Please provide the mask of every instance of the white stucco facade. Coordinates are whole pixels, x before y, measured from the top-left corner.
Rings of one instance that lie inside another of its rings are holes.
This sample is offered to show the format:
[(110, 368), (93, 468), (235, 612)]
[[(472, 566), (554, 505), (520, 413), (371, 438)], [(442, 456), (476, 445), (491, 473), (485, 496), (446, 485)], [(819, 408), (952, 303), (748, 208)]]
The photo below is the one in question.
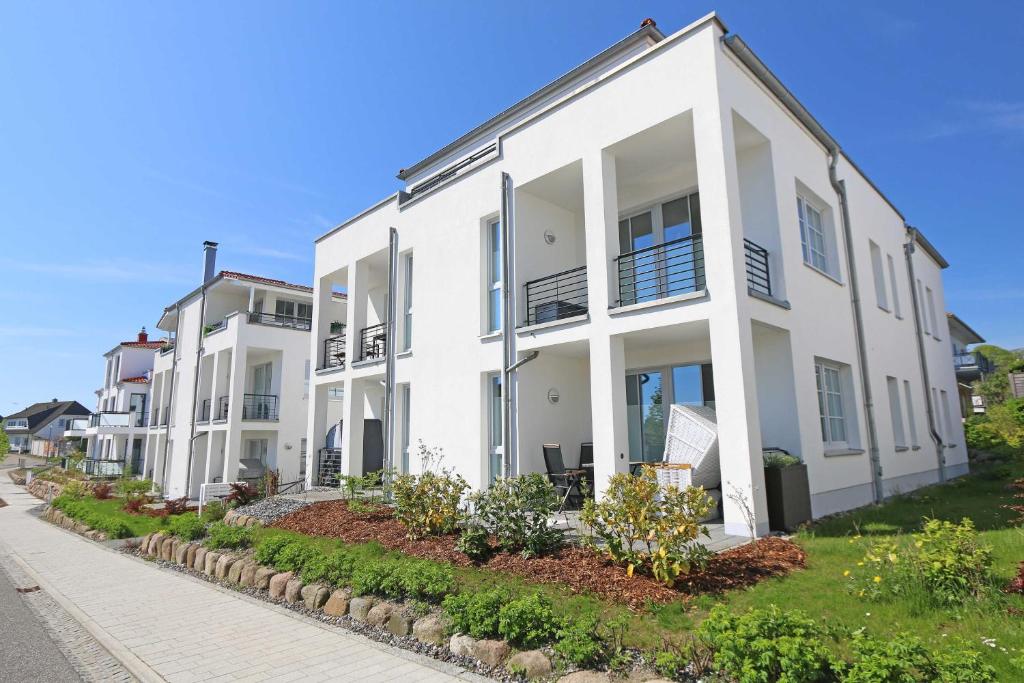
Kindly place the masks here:
[[(938, 481), (940, 451), (946, 478), (966, 473), (966, 450), (959, 420), (945, 420), (957, 397), (943, 297), (941, 256), (920, 240), (910, 257), (916, 275), (911, 283), (904, 253), (910, 234), (901, 215), (842, 153), (835, 170), (847, 193), (853, 263), (848, 256), (839, 195), (829, 178), (830, 150), (722, 40), (727, 30), (713, 14), (667, 37), (650, 25), (402, 175), (408, 186), (317, 240), (315, 263), (308, 477), (315, 484), (323, 447), (340, 447), (340, 471), (359, 474), (364, 468), (364, 428), (383, 417), (386, 344), (394, 344), (395, 467), (417, 470), (416, 442), (444, 449), (446, 460), (475, 487), (486, 486), (507, 456), (513, 472), (546, 471), (540, 445), (559, 442), (567, 465), (574, 465), (582, 442), (592, 442), (598, 496), (612, 473), (628, 471), (631, 462), (660, 459), (657, 414), (671, 402), (713, 404), (718, 418), (723, 491), (740, 491), (756, 515), (759, 534), (767, 529), (762, 449), (782, 447), (807, 463), (815, 517), (873, 502), (876, 486), (886, 495)], [(502, 372), (505, 339), (491, 309), (502, 260), (493, 260), (493, 224), (502, 214), (502, 174), (511, 178), (508, 265), (514, 331), (508, 341), (515, 360), (531, 359), (511, 374), (512, 414), (509, 443), (504, 444), (492, 380)], [(397, 230), (394, 340), (384, 340), (378, 324), (387, 320), (389, 229)], [(747, 533), (739, 503), (726, 494), (722, 512), (728, 533)], [(918, 352), (912, 286), (921, 293), (928, 380)], [(850, 266), (858, 278), (866, 365), (859, 360)], [(349, 295), (344, 318), (331, 308), (334, 291)], [(831, 404), (824, 421), (818, 398), (822, 381)], [(865, 371), (873, 405), (866, 406)], [(332, 339), (343, 356), (326, 351)], [(869, 409), (877, 436), (869, 438)]]

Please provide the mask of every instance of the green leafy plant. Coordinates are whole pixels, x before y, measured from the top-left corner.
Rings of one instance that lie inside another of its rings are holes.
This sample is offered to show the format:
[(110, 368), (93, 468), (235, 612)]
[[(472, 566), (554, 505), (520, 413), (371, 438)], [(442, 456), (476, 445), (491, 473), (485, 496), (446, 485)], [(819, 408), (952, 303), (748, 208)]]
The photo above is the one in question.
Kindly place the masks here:
[(811, 619), (798, 610), (784, 612), (772, 604), (766, 609), (753, 609), (741, 615), (732, 615), (725, 606), (717, 605), (698, 629), (698, 636), (707, 642), (714, 652), (714, 665), (724, 673), (740, 683), (806, 683), (830, 679), (833, 669), (833, 657), (825, 643), (826, 631)]
[(493, 550), (489, 542), (490, 534), (485, 528), (477, 524), (470, 524), (464, 527), (460, 536), (456, 544), (456, 549), (475, 561), (484, 561), (492, 554)]
[(225, 516), (227, 511), (223, 503), (218, 500), (213, 500), (204, 504), (201, 516), (204, 522), (210, 523), (222, 521)]
[(290, 571), (300, 573), (304, 568), (317, 554), (317, 550), (308, 543), (297, 539), (287, 542), (276, 554), (271, 563), (277, 569), (283, 572)]
[(307, 583), (324, 583), (334, 586), (343, 586), (349, 582), (357, 562), (356, 555), (341, 548), (330, 553), (314, 553), (303, 564), (301, 574), (303, 581)]
[(277, 557), (282, 550), (293, 541), (287, 536), (279, 535), (262, 538), (255, 547), (254, 560), (261, 565), (276, 566)]
[[(459, 517), (459, 509), (462, 495), (470, 487), (463, 478), (449, 470), (442, 469), (436, 472), (428, 469), (419, 475), (403, 474), (395, 478), (392, 487), (396, 518), (405, 525), (411, 538), (451, 533), (456, 529)], [(420, 449), (430, 454), (436, 453), (420, 443)]]
[(352, 571), (351, 584), (354, 593), (358, 595), (373, 594), (395, 599), (404, 598), (433, 602), (439, 601), (455, 589), (455, 581), (453, 571), (449, 566), (429, 561), (400, 558), (385, 558), (362, 563)]
[(163, 511), (166, 516), (172, 516), (185, 513), (187, 510), (188, 499), (186, 495), (179, 498), (169, 499), (165, 500)]
[(577, 667), (584, 668), (590, 668), (597, 667), (606, 660), (605, 645), (598, 635), (598, 622), (596, 618), (590, 617), (582, 617), (576, 619), (566, 620), (557, 631), (556, 638), (553, 648), (558, 656), (564, 661)]
[(249, 483), (239, 482), (230, 483), (230, 492), (224, 498), (224, 503), (230, 507), (240, 507), (249, 504), (260, 498), (260, 493), (259, 489)]
[(87, 486), (82, 482), (78, 480), (69, 480), (63, 487), (61, 490), (61, 496), (71, 499), (82, 499), (88, 494), (89, 490)]
[(945, 681), (952, 683), (987, 683), (996, 680), (994, 670), (980, 659), (979, 653), (957, 648), (946, 648), (934, 653), (927, 648), (920, 639), (905, 633), (898, 633), (891, 637), (881, 640), (867, 636), (862, 629), (853, 634), (850, 646), (854, 656), (850, 665), (841, 667), (841, 682), (846, 683), (871, 683)]
[(149, 493), (152, 489), (152, 481), (148, 479), (138, 479), (122, 478), (117, 481), (115, 485), (118, 494), (125, 497), (136, 495), (143, 495)]
[(542, 475), (533, 473), (516, 477), (498, 479), (488, 488), (473, 494), (468, 498), (475, 514), (475, 521), (494, 534), (500, 548), (507, 552), (519, 552), (528, 557), (537, 556), (560, 546), (563, 540), (563, 531), (548, 525), (548, 518), (558, 510), (559, 498), (552, 484)]
[(552, 610), (551, 601), (539, 594), (530, 594), (511, 601), (502, 606), (499, 612), (498, 633), (504, 638), (516, 645), (528, 649), (537, 648), (553, 640), (558, 633), (560, 625)]
[(195, 541), (205, 536), (206, 524), (197, 514), (187, 513), (173, 518), (168, 525), (168, 530), (174, 535), (186, 541)]
[(105, 500), (110, 499), (113, 495), (113, 488), (109, 483), (103, 482), (92, 485), (92, 496), (98, 500)]
[(494, 589), (449, 595), (442, 601), (442, 608), (449, 621), (452, 632), (465, 634), (475, 638), (493, 638), (498, 635), (500, 610), (512, 597), (506, 589)]
[(636, 569), (643, 569), (663, 583), (671, 586), (680, 574), (705, 565), (711, 553), (697, 540), (701, 534), (710, 538), (706, 528), (700, 522), (711, 510), (714, 504), (702, 488), (688, 487), (682, 490), (673, 486), (663, 487), (659, 485), (653, 468), (645, 466), (639, 476), (622, 473), (613, 476), (601, 501), (586, 500), (579, 519), (604, 543), (598, 547), (588, 536), (583, 540), (615, 561), (626, 566), (627, 575), (632, 576)]
[(240, 549), (249, 547), (253, 540), (253, 530), (248, 527), (233, 527), (220, 522), (215, 522), (208, 527), (205, 545), (210, 548)]
[(65, 493), (52, 500), (52, 506), (60, 510), (70, 517), (95, 530), (103, 532), (111, 539), (127, 538), (132, 536), (130, 527), (122, 520), (102, 513), (90, 507), (84, 496), (77, 498), (69, 496)]
[(801, 459), (786, 453), (775, 452), (771, 452), (764, 455), (763, 459), (764, 467), (767, 468), (781, 469), (792, 466), (801, 464)]

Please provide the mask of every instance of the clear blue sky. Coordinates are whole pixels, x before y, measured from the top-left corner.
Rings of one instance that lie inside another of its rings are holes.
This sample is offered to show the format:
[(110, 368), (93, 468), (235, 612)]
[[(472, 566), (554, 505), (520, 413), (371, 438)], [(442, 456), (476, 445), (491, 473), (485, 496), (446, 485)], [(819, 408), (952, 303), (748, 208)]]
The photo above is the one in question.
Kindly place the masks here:
[(25, 1), (0, 3), (0, 406), (1, 414), (53, 396), (78, 399), (91, 408), (102, 377), (101, 354), (145, 325), (152, 329), (162, 308), (196, 284), (201, 272), (200, 244), (205, 238), (221, 242), (219, 266), (309, 283), (315, 236), (398, 188), (395, 173), (634, 30), (649, 15), (668, 34), (712, 9), (748, 42), (953, 265), (946, 273), (947, 304), (994, 344), (1024, 347), (1021, 217), (1024, 212), (1024, 81), (1021, 54), (1024, 3), (900, 2), (567, 2), (282, 2), (66, 3)]

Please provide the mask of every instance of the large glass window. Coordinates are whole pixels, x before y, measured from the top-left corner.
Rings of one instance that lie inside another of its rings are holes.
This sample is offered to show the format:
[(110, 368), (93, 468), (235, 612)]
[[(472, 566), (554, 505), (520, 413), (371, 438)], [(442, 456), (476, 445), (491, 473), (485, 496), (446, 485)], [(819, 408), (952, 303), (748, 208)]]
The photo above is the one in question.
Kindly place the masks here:
[(896, 271), (895, 263), (892, 255), (887, 255), (887, 261), (892, 294), (893, 311), (897, 319), (901, 319), (902, 315)]
[(797, 201), (799, 222), (804, 261), (818, 270), (828, 273), (829, 269), (825, 236), (821, 211), (802, 196), (798, 196)]
[(915, 414), (911, 386), (910, 381), (904, 380), (904, 394), (906, 401), (907, 414), (910, 439), (910, 442), (913, 447), (918, 447), (918, 437), (915, 419)]
[(502, 397), (502, 386), (500, 373), (495, 373), (488, 376), (487, 382), (488, 442), (489, 472), (489, 480), (492, 484), (496, 478), (502, 475), (503, 463), (503, 420)]
[(401, 409), (402, 413), (400, 442), (401, 452), (401, 459), (400, 472), (404, 474), (409, 474), (410, 450), (411, 391), (409, 384), (403, 384), (401, 387)]
[[(295, 319), (310, 320), (312, 317), (312, 304), (308, 303), (303, 303), (279, 299), (275, 303), (275, 316), (287, 322)], [(260, 302), (259, 308), (262, 309), (262, 302)]]
[(488, 223), (487, 228), (488, 252), (487, 293), (487, 332), (495, 332), (502, 329), (502, 272), (503, 267), (502, 244), (502, 230), (500, 221), (495, 220)]
[(869, 240), (869, 247), (872, 266), (877, 305), (882, 309), (888, 311), (889, 309), (887, 289), (883, 267), (882, 253), (880, 247), (874, 242)]
[(700, 246), (692, 237), (701, 233), (699, 194), (693, 193), (654, 206), (619, 220), (620, 259), (618, 263), (621, 304), (627, 305), (695, 291), (704, 288), (703, 256)]
[(672, 404), (714, 406), (712, 365), (708, 364), (689, 364), (632, 372), (626, 375), (627, 418), (630, 462), (657, 462), (663, 460), (669, 411)]
[(889, 396), (890, 411), (894, 434), (894, 443), (897, 448), (905, 448), (907, 444), (903, 421), (903, 414), (900, 397), (899, 385), (897, 379), (893, 377), (887, 377), (887, 388)]
[(412, 316), (413, 308), (412, 297), (413, 275), (413, 258), (412, 254), (408, 254), (404, 260), (404, 280), (403, 303), (403, 337), (402, 350), (407, 351), (411, 349), (412, 337)]
[(840, 371), (838, 367), (820, 362), (815, 364), (815, 370), (822, 436), (823, 441), (827, 447), (840, 448), (847, 448), (847, 429), (843, 403), (843, 397)]

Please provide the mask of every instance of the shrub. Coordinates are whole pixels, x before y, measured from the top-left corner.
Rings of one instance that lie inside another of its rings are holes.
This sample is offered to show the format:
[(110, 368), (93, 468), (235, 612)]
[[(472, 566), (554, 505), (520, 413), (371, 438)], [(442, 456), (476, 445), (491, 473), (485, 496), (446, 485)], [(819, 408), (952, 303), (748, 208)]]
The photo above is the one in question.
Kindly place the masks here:
[(203, 506), (202, 515), (203, 522), (210, 523), (222, 521), (226, 513), (226, 509), (223, 503), (217, 499), (212, 501), (208, 502)]
[(583, 668), (589, 668), (596, 667), (605, 660), (604, 644), (598, 636), (598, 621), (592, 617), (586, 617), (566, 621), (558, 630), (556, 634), (557, 639), (554, 645), (554, 649), (561, 659), (576, 667)]
[(351, 578), (357, 560), (354, 554), (341, 548), (330, 553), (319, 553), (311, 554), (302, 567), (301, 576), (305, 583), (324, 583), (334, 586), (342, 586), (347, 584)]
[(455, 530), (459, 516), (459, 506), (462, 495), (469, 487), (466, 481), (460, 476), (447, 471), (437, 473), (428, 471), (419, 475), (405, 474), (397, 476), (393, 484), (393, 491), (395, 510), (395, 517), (405, 525), (411, 538), (450, 533)]
[(224, 503), (232, 508), (246, 505), (258, 499), (260, 495), (259, 489), (248, 483), (235, 482), (230, 485), (231, 490), (228, 495), (224, 497)]
[[(601, 548), (616, 562), (626, 565), (627, 575), (631, 576), (636, 568), (642, 568), (667, 585), (672, 585), (680, 574), (705, 565), (711, 553), (696, 540), (702, 534), (709, 537), (707, 529), (699, 523), (712, 509), (713, 503), (702, 488), (689, 487), (680, 490), (673, 486), (659, 487), (654, 469), (645, 466), (639, 476), (622, 473), (613, 476), (603, 499), (599, 503), (588, 498), (579, 518), (605, 543)], [(594, 546), (593, 538), (585, 538), (586, 542)]]
[(498, 636), (500, 609), (511, 599), (509, 592), (500, 588), (477, 592), (449, 595), (443, 600), (442, 607), (449, 620), (453, 632), (465, 634), (475, 638), (493, 638)]
[(111, 539), (127, 538), (132, 535), (131, 530), (124, 521), (110, 517), (94, 510), (82, 499), (63, 494), (52, 501), (52, 506), (62, 511), (67, 515), (91, 528), (104, 533)]
[(499, 614), (498, 633), (504, 638), (516, 645), (528, 649), (537, 648), (553, 640), (558, 633), (559, 625), (552, 611), (550, 600), (538, 594), (531, 594), (511, 601), (501, 607)]
[(203, 537), (205, 533), (206, 525), (204, 521), (198, 515), (190, 513), (186, 513), (173, 518), (168, 525), (168, 529), (171, 533), (185, 541), (194, 541)]
[(121, 478), (116, 483), (116, 489), (121, 496), (128, 497), (135, 495), (141, 495), (146, 494), (152, 490), (152, 481), (148, 479), (139, 479)]
[(187, 511), (188, 496), (183, 496), (175, 499), (168, 499), (165, 501), (163, 511), (166, 516), (180, 515)]
[(534, 473), (516, 477), (498, 479), (487, 489), (474, 493), (469, 499), (479, 522), (495, 536), (501, 549), (507, 552), (520, 552), (527, 557), (536, 556), (562, 545), (563, 531), (548, 526), (548, 518), (558, 510), (559, 498), (552, 484), (542, 475)]
[(779, 469), (800, 464), (802, 460), (787, 453), (771, 452), (764, 455), (763, 462), (765, 468), (772, 468)]
[(742, 615), (732, 615), (722, 604), (715, 607), (698, 629), (698, 635), (714, 650), (714, 664), (725, 674), (741, 683), (768, 683), (776, 681), (791, 683), (811, 682), (829, 678), (832, 670), (832, 657), (824, 641), (825, 631), (800, 611), (784, 612), (774, 605), (764, 609), (753, 609)]
[(113, 494), (113, 487), (108, 483), (97, 483), (92, 486), (92, 496), (98, 500), (107, 500), (111, 498)]
[(317, 550), (305, 541), (295, 539), (287, 542), (279, 551), (273, 561), (273, 566), (280, 571), (284, 571), (301, 572), (305, 566), (316, 555)]
[(130, 495), (126, 498), (122, 508), (126, 513), (138, 515), (143, 513), (143, 509), (149, 500), (144, 496), (140, 495)]
[(978, 653), (954, 648), (946, 648), (936, 653), (931, 652), (917, 637), (904, 633), (898, 633), (893, 637), (881, 640), (869, 637), (859, 630), (854, 635), (851, 645), (853, 660), (849, 666), (844, 667), (841, 676), (842, 683), (870, 683), (942, 681), (961, 683), (984, 683), (996, 680), (994, 670), (982, 661)]
[(82, 481), (76, 480), (69, 480), (63, 487), (61, 491), (61, 496), (65, 496), (70, 499), (74, 499), (79, 500), (85, 497), (88, 493), (88, 489)]
[(240, 549), (248, 547), (252, 544), (253, 536), (252, 528), (246, 527), (233, 527), (220, 522), (214, 522), (207, 530), (208, 537), (205, 543), (207, 547), (215, 549), (221, 548), (230, 549)]
[(489, 543), (489, 534), (487, 530), (478, 524), (468, 524), (463, 530), (456, 544), (456, 549), (475, 561), (485, 561), (492, 553), (492, 549)]
[(406, 598), (430, 601), (438, 601), (454, 590), (455, 584), (453, 572), (450, 567), (425, 560), (414, 560), (394, 558), (384, 558), (365, 562), (356, 567), (352, 572), (351, 581), (353, 592), (358, 595), (373, 594), (393, 599)]
[(255, 561), (261, 565), (276, 566), (278, 554), (293, 540), (283, 535), (277, 535), (262, 539), (257, 545), (254, 557)]

